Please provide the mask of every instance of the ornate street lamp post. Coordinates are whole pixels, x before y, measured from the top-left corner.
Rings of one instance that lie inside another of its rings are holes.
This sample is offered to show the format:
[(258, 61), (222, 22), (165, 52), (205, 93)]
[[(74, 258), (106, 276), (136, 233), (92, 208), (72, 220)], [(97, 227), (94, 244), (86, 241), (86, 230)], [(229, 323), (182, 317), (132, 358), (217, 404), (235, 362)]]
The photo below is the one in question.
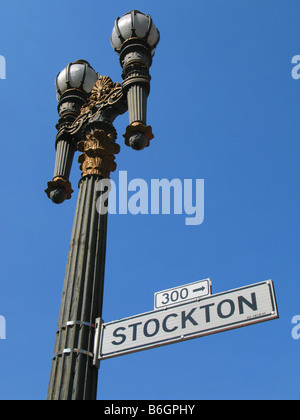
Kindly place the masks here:
[(150, 16), (134, 10), (117, 19), (111, 37), (111, 44), (119, 56), (122, 69), (123, 84), (115, 83), (107, 76), (99, 76), (86, 61), (80, 60), (70, 64), (56, 78), (59, 120), (57, 126), (55, 170), (52, 181), (48, 182), (47, 195), (53, 202), (58, 204), (71, 197), (72, 190), (69, 178), (73, 158), (76, 150), (82, 152), (78, 159), (82, 173), (79, 185), (79, 192), (68, 257), (57, 329), (47, 399), (52, 400), (96, 400), (97, 388), (98, 370), (93, 364), (93, 349), (96, 318), (102, 318), (102, 312), (107, 226), (107, 211), (97, 211), (96, 203), (102, 193), (97, 185), (99, 181), (110, 177), (110, 173), (116, 169), (115, 156), (121, 150), (116, 141), (117, 134), (113, 124), (114, 119), (128, 110), (129, 114), (129, 124), (124, 135), (125, 144), (136, 150), (141, 150), (148, 146), (153, 137), (151, 127), (146, 124), (146, 107), (150, 86), (149, 70), (156, 47), (159, 41), (159, 33)]

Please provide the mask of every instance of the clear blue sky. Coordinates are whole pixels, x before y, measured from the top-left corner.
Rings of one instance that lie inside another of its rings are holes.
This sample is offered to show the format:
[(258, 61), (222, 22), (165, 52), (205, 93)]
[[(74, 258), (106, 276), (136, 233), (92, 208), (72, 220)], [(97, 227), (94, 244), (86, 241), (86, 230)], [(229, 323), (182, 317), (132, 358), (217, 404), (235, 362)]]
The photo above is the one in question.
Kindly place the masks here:
[(300, 5), (298, 0), (252, 0), (120, 1), (101, 2), (96, 0), (78, 1), (1, 0), (0, 18), (0, 55), (6, 56), (7, 80), (0, 80), (1, 162), (1, 254), (0, 313), (7, 321), (7, 339), (0, 341), (0, 399), (45, 399), (47, 390), (65, 268), (80, 177), (79, 164), (74, 160), (71, 179), (75, 192), (72, 199), (57, 207), (49, 201), (44, 191), (53, 174), (55, 154), (54, 146), (57, 117), (54, 78), (70, 61), (85, 58), (101, 74), (121, 82), (121, 69), (117, 56), (109, 44), (115, 18), (134, 8), (150, 14), (162, 34), (151, 70), (152, 81), (148, 107), (148, 123), (152, 126), (155, 137), (148, 149), (137, 153), (124, 145), (122, 136), (128, 123), (128, 114), (119, 117), (115, 124), (121, 151), (116, 160), (118, 167), (112, 178), (117, 179), (119, 170), (128, 171), (128, 178), (201, 179), (205, 180), (205, 220), (200, 226), (185, 226), (184, 215), (113, 215), (109, 217), (105, 292), (103, 316), (106, 322), (153, 310), (154, 292), (211, 277), (213, 294), (270, 279), (274, 281), (280, 316), (277, 320), (104, 361), (99, 373), (98, 399), (300, 399), (300, 342), (291, 337), (293, 315), (300, 315), (299, 251), (300, 177), (300, 81), (292, 78), (292, 56), (300, 54), (299, 33)]

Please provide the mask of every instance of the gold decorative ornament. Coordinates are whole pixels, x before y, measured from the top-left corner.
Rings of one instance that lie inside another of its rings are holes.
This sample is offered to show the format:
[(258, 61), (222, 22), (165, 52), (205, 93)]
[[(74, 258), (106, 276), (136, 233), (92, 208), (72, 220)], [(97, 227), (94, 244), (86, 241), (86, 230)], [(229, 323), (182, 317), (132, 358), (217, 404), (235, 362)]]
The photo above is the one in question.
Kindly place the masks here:
[(106, 134), (104, 130), (97, 129), (92, 132), (87, 134), (85, 140), (78, 142), (77, 149), (83, 153), (79, 156), (78, 161), (81, 164), (80, 169), (82, 172), (82, 177), (89, 175), (98, 175), (104, 178), (109, 178), (111, 172), (115, 171), (117, 166), (115, 162), (115, 156), (113, 155), (120, 153), (120, 146), (115, 141), (115, 134)]
[(145, 147), (148, 147), (150, 144), (150, 139), (151, 141), (154, 137), (154, 136), (152, 132), (152, 127), (150, 126), (145, 125), (142, 121), (136, 121), (127, 126), (125, 134), (123, 136), (125, 139), (125, 145), (130, 146), (129, 142), (129, 138), (133, 135), (139, 132), (141, 132), (145, 134), (147, 141), (147, 143)]
[(77, 127), (78, 121), (82, 119), (82, 116), (87, 115), (91, 116), (91, 111), (97, 111), (105, 106), (113, 103), (117, 100), (123, 95), (122, 86), (118, 83), (113, 83), (110, 77), (106, 76), (99, 76), (99, 77), (92, 90), (87, 101), (86, 105), (82, 106), (80, 114), (73, 124), (73, 125)]
[(69, 199), (71, 198), (71, 194), (75, 191), (72, 190), (71, 184), (68, 180), (61, 176), (55, 176), (52, 181), (50, 181), (47, 183), (48, 187), (45, 191), (46, 192), (48, 197), (50, 198), (50, 192), (56, 189), (61, 188), (65, 189), (66, 195), (65, 199)]

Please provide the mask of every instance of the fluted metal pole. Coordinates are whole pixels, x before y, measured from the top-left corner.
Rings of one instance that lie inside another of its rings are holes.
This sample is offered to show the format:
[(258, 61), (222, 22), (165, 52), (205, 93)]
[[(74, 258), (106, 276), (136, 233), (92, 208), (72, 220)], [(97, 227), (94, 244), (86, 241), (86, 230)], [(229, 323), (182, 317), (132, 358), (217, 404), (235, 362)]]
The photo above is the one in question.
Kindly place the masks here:
[(129, 114), (129, 123), (132, 124), (133, 122), (140, 121), (146, 125), (147, 105), (148, 90), (144, 86), (134, 85), (129, 88), (127, 96), (129, 106), (128, 110)]
[(58, 323), (47, 398), (49, 400), (95, 400), (97, 392), (98, 369), (92, 365), (95, 327), (93, 322), (102, 315), (102, 307), (104, 280), (107, 227), (107, 214), (98, 214), (96, 204), (100, 194), (96, 189), (97, 183), (102, 177), (95, 175), (89, 175), (82, 178), (80, 182), (79, 192), (66, 270)]

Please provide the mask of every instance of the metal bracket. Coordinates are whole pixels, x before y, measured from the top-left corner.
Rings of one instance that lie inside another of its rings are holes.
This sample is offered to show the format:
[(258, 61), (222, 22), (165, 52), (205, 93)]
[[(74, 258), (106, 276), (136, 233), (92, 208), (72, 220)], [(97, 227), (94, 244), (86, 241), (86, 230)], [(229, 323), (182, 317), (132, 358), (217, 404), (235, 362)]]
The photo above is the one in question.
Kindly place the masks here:
[(68, 354), (72, 353), (83, 354), (89, 357), (93, 358), (94, 356), (94, 354), (85, 350), (79, 349), (73, 348), (75, 349), (68, 348), (66, 349), (64, 349), (54, 354), (52, 359), (56, 359), (55, 358), (64, 354)]
[(94, 352), (93, 365), (99, 369), (100, 367), (100, 361), (98, 358), (99, 349), (101, 340), (102, 325), (104, 322), (105, 321), (101, 318), (97, 318), (96, 321), (96, 327), (94, 339)]
[(75, 326), (73, 325), (85, 326), (89, 327), (96, 328), (96, 325), (88, 322), (80, 321), (67, 321), (67, 322), (63, 324), (58, 327), (56, 332), (58, 332), (62, 329), (67, 328), (65, 327)]
[(97, 318), (95, 324), (87, 322), (81, 321), (68, 321), (57, 328), (57, 333), (64, 328), (71, 327), (75, 325), (84, 326), (95, 329), (94, 346), (94, 353), (82, 349), (72, 348), (66, 348), (58, 352), (53, 355), (52, 359), (54, 359), (65, 354), (77, 353), (78, 354), (83, 354), (93, 359), (93, 363), (99, 370), (99, 363), (101, 363), (97, 361), (97, 353), (95, 353), (95, 349), (97, 350), (100, 341), (98, 337), (100, 333), (103, 321), (101, 318)]

